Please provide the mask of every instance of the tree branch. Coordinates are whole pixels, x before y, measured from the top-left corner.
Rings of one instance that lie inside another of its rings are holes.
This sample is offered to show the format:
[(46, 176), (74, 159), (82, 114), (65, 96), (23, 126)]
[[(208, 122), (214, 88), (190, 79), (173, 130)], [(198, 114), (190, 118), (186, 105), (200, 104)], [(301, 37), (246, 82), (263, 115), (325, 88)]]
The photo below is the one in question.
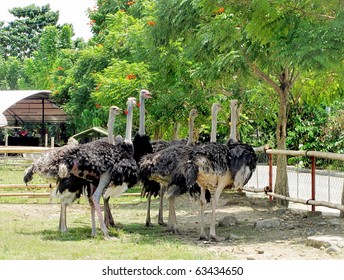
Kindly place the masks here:
[(255, 74), (262, 79), (267, 83), (272, 86), (275, 91), (279, 94), (282, 94), (282, 91), (280, 87), (267, 75), (258, 68), (255, 64), (249, 63), (253, 69), (254, 74)]

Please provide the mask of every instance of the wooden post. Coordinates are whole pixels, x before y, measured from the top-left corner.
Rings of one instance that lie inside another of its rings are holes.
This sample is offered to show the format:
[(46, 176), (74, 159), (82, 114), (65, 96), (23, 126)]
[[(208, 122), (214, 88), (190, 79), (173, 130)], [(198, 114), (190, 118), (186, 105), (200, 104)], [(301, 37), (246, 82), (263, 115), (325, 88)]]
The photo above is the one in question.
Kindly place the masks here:
[(49, 146), (48, 145), (48, 134), (45, 134), (45, 147)]
[(54, 148), (54, 137), (51, 137), (51, 148)]

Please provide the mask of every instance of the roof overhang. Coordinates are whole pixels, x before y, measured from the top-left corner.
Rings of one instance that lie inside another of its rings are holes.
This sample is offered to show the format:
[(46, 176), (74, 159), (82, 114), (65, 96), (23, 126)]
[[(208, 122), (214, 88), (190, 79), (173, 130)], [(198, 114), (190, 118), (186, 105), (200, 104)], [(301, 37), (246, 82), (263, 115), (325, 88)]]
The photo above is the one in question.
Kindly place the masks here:
[(45, 90), (6, 90), (4, 91), (0, 91), (0, 126), (6, 125), (6, 120), (8, 124), (39, 123), (49, 122), (50, 123), (65, 123), (68, 117), (66, 113), (55, 104), (50, 98), (51, 91)]

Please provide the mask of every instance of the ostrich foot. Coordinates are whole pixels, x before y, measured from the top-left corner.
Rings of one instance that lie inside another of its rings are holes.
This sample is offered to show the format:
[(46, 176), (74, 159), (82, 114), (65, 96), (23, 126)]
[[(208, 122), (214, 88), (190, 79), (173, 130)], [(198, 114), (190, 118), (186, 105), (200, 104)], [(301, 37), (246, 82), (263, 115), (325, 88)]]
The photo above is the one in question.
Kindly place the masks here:
[(199, 238), (199, 240), (206, 240), (207, 242), (208, 238), (206, 235), (206, 234), (202, 233)]
[(60, 228), (59, 226), (59, 232), (63, 233), (67, 233), (68, 231), (68, 229), (66, 228)]
[(210, 239), (211, 241), (220, 242), (224, 241), (226, 239), (224, 237), (220, 237), (216, 235), (210, 235)]
[(158, 224), (165, 227), (168, 226), (166, 225), (168, 224), (163, 221), (158, 221)]
[(115, 241), (116, 240), (120, 240), (116, 237), (111, 236), (107, 235), (109, 236), (104, 236), (104, 240), (111, 240)]
[(113, 220), (109, 219), (110, 220), (106, 219), (104, 221), (107, 228), (116, 228), (117, 227)]
[(148, 227), (153, 227), (153, 223), (152, 225), (151, 221), (146, 221), (145, 226)]
[(175, 234), (181, 235), (181, 233), (177, 227), (175, 226), (168, 226), (168, 231)]

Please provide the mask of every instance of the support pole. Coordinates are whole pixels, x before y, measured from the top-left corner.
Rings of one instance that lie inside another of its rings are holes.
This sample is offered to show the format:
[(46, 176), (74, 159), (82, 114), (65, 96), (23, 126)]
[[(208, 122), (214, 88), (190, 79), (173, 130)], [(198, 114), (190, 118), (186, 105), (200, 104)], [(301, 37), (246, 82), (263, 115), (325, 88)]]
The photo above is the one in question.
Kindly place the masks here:
[[(312, 165), (311, 172), (311, 199), (314, 200), (315, 200), (315, 168), (316, 170), (315, 158), (313, 155), (311, 158)], [(311, 208), (313, 212), (315, 211), (315, 207), (313, 204)]]
[[(272, 183), (273, 173), (272, 175), (273, 171), (273, 165), (272, 154), (268, 154), (269, 164), (269, 192), (272, 192)], [(273, 198), (270, 194), (269, 199), (271, 202)]]

